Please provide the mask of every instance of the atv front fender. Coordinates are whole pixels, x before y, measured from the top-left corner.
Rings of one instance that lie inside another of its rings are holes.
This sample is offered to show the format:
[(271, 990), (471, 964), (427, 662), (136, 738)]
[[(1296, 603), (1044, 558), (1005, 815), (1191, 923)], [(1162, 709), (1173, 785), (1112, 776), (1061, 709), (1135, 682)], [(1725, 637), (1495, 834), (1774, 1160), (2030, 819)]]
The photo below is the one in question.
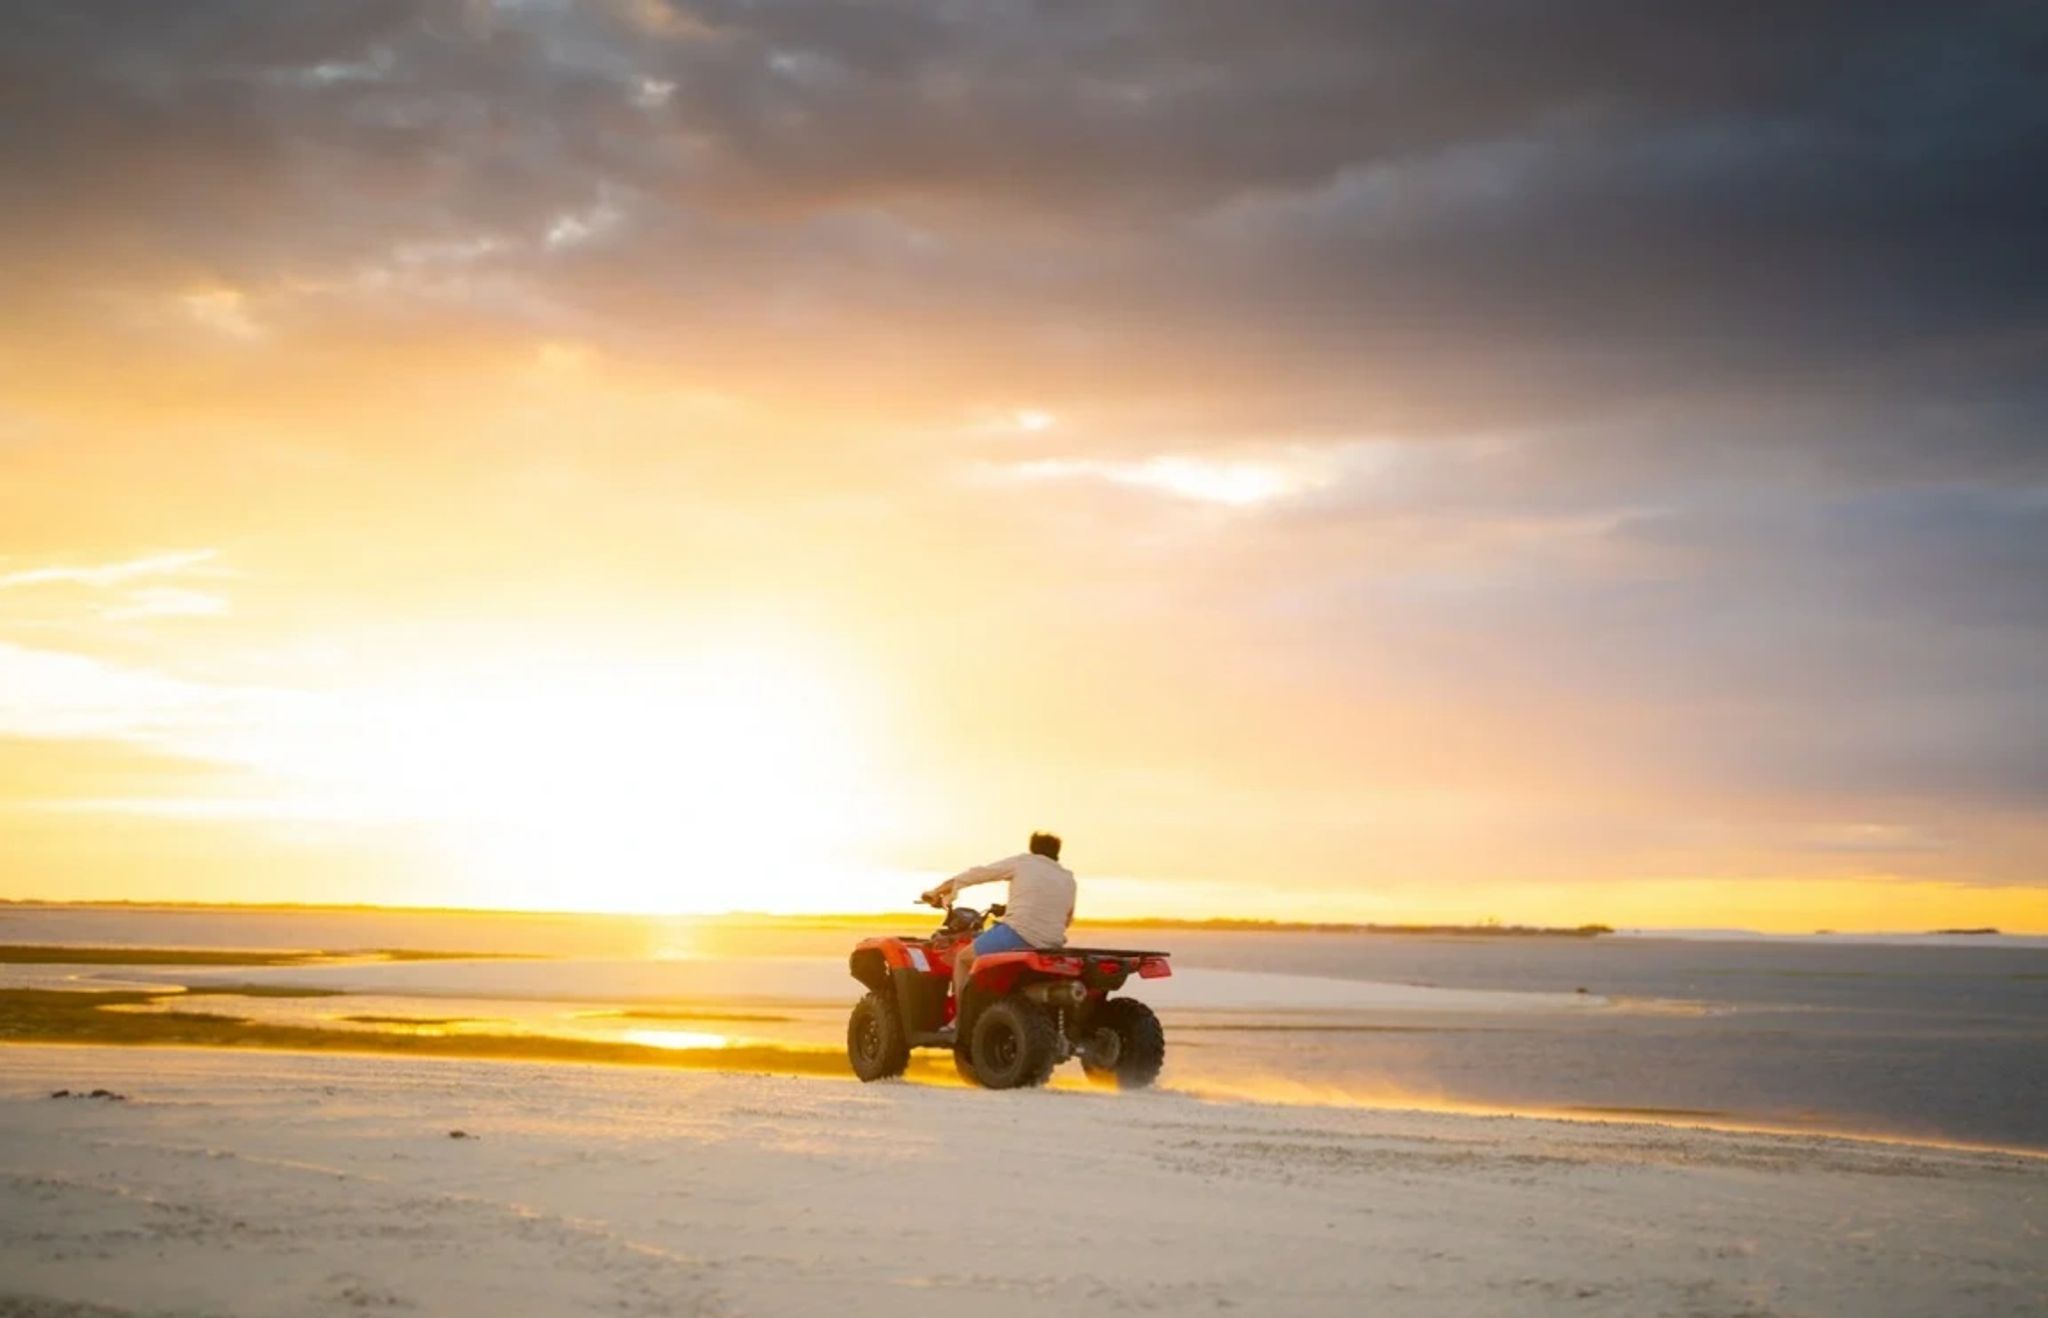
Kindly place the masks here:
[(849, 971), (854, 978), (873, 991), (887, 993), (892, 991), (889, 973), (882, 951), (878, 947), (865, 946), (855, 949), (849, 959)]

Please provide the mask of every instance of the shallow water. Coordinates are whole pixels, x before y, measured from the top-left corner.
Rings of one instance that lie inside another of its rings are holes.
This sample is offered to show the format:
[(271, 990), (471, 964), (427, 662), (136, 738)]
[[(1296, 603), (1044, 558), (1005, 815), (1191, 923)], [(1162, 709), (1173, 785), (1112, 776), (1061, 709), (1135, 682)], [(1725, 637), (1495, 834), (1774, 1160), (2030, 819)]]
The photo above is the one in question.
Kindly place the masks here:
[(2048, 947), (2016, 945), (1885, 945), (1827, 939), (1752, 941), (1628, 938), (1569, 940), (1351, 938), (1326, 935), (1267, 935), (1232, 944), (1198, 933), (1178, 940), (1184, 962), (1295, 967), (1305, 972), (1474, 988), (1567, 991), (1581, 987), (1617, 1000), (1621, 1010), (1592, 1014), (1438, 1018), (1422, 1031), (1309, 1037), (1252, 1032), (1229, 1040), (1230, 1062), (1308, 1082), (1388, 1088), (1493, 1105), (1672, 1110), (1721, 1120), (1808, 1125), (1873, 1133), (2048, 1149)]
[[(1783, 940), (1435, 938), (1341, 934), (1090, 930), (1082, 940), (1169, 946), (1181, 968), (1543, 995), (1477, 1011), (1450, 994), (1451, 1009), (1233, 1010), (1217, 987), (1253, 981), (1228, 974), (1182, 977), (1204, 992), (1177, 1005), (1172, 981), (1151, 987), (1170, 1026), (1169, 1083), (1203, 1093), (1284, 1100), (1390, 1102), (1765, 1124), (2048, 1149), (2048, 945), (2032, 939), (1886, 945), (1825, 938)], [(617, 917), (482, 917), (443, 914), (10, 908), (0, 913), (0, 941), (295, 949), (428, 948), (593, 958), (613, 970), (639, 959), (776, 956), (838, 958), (860, 933), (840, 928), (757, 928)], [(611, 1012), (589, 1002), (599, 966), (568, 961), (525, 971), (518, 999), (379, 991), (345, 998), (212, 1000), (208, 1008), (274, 1020), (343, 1026), (347, 1016), (421, 1017), (424, 1029), (463, 1029), (450, 1016), (470, 1016), (502, 1026), (698, 1048), (730, 1039), (833, 1048), (855, 988), (826, 963), (813, 964), (793, 1002), (733, 1019), (649, 1018), (644, 996)], [(8, 966), (7, 982), (124, 983), (122, 966), (60, 971)], [(226, 978), (290, 980), (289, 968), (267, 968)]]

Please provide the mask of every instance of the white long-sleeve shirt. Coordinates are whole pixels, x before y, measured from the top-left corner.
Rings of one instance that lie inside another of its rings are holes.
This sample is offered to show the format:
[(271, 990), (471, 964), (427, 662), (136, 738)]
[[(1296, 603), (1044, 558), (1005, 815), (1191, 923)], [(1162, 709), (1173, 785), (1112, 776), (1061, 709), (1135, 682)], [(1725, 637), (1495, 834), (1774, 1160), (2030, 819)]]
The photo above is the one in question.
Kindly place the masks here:
[(968, 886), (1008, 880), (1010, 887), (1007, 909), (1001, 921), (1010, 926), (1035, 948), (1055, 948), (1064, 945), (1067, 927), (1073, 916), (1077, 886), (1074, 874), (1054, 860), (1029, 852), (968, 869), (948, 880), (946, 885), (952, 892)]

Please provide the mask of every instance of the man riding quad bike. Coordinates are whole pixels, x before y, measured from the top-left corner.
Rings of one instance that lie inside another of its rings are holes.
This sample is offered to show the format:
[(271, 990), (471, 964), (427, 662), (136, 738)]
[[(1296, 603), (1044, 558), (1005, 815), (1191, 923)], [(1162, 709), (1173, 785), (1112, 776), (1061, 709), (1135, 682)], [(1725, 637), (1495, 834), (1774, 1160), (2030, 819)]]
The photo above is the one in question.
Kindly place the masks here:
[[(961, 1078), (992, 1089), (1041, 1085), (1060, 1062), (1079, 1056), (1089, 1077), (1124, 1089), (1152, 1085), (1163, 1065), (1165, 1041), (1160, 1021), (1149, 1007), (1132, 997), (1110, 997), (1134, 974), (1146, 979), (1170, 976), (1168, 954), (1161, 951), (1034, 946), (1022, 939), (1010, 921), (986, 930), (986, 919), (1007, 914), (1000, 904), (984, 913), (952, 903), (956, 890), (969, 884), (1011, 878), (1014, 902), (1023, 876), (1001, 871), (1027, 862), (1021, 857), (972, 870), (922, 896), (947, 912), (939, 929), (927, 937), (882, 936), (862, 940), (850, 956), (850, 972), (870, 990), (854, 1008), (848, 1026), (848, 1056), (855, 1074), (865, 1082), (903, 1074), (913, 1047), (951, 1048)], [(1071, 908), (1071, 878), (1067, 877), (1067, 902)], [(1050, 838), (1055, 865), (1058, 842)]]

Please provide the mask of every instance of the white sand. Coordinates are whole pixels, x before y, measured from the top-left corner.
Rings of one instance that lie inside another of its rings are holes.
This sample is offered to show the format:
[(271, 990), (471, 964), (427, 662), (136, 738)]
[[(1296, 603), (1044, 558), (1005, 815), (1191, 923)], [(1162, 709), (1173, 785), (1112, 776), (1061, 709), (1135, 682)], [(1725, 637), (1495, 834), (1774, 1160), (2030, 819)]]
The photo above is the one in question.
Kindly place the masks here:
[[(1209, 1104), (1170, 1094), (993, 1093), (906, 1085), (542, 1065), (66, 1047), (0, 1048), (0, 1315), (413, 1313), (431, 1315), (1061, 1313), (1233, 1310), (1247, 1314), (1978, 1315), (2048, 1313), (2048, 1160), (1866, 1143), (1404, 1112)], [(127, 1103), (48, 1099), (48, 1090), (100, 1086), (128, 1093)]]

